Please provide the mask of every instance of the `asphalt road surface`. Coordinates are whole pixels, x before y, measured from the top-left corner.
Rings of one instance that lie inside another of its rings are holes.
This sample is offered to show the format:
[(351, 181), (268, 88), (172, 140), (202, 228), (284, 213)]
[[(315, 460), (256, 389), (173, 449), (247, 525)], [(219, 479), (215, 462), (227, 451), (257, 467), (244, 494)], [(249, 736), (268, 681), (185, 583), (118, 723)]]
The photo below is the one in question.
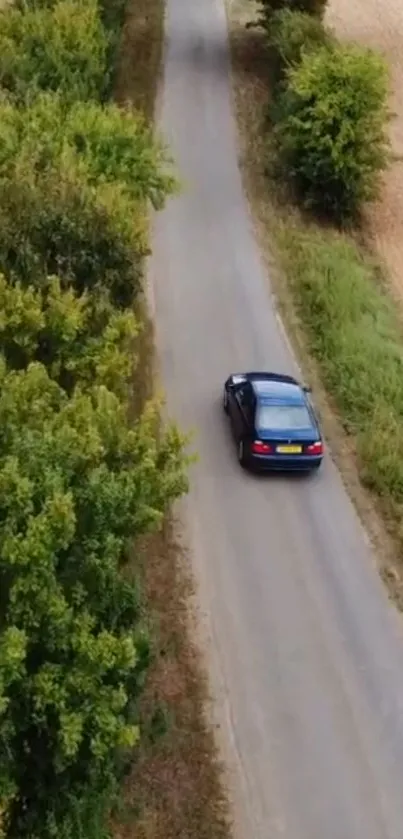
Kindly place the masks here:
[(229, 372), (262, 368), (293, 372), (295, 365), (275, 314), (253, 233), (237, 164), (236, 131), (232, 115), (226, 23), (222, 0), (167, 0), (165, 74), (160, 103), (160, 126), (171, 148), (182, 180), (184, 192), (156, 217), (151, 272), (161, 367), (170, 410), (184, 428), (194, 428), (200, 461), (192, 472), (192, 489), (186, 506), (190, 543), (199, 582), (202, 607), (208, 612), (213, 652), (211, 667), (221, 685), (223, 714), (228, 726), (229, 759), (244, 839), (403, 839), (403, 644), (400, 619), (388, 603), (367, 540), (330, 457), (314, 479), (258, 478), (243, 473), (236, 461), (236, 453), (221, 408), (221, 387)]

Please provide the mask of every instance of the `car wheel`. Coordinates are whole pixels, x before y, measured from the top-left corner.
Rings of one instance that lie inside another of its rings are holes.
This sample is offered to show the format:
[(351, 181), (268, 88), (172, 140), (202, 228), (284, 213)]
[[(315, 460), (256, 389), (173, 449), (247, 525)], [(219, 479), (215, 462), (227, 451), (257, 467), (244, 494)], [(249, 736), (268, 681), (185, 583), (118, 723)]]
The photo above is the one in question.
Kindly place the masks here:
[(243, 440), (240, 440), (238, 444), (238, 460), (241, 466), (244, 467), (246, 466), (246, 461), (245, 444)]
[(228, 414), (229, 410), (228, 399), (228, 394), (226, 388), (224, 388), (223, 397), (223, 408), (225, 413)]

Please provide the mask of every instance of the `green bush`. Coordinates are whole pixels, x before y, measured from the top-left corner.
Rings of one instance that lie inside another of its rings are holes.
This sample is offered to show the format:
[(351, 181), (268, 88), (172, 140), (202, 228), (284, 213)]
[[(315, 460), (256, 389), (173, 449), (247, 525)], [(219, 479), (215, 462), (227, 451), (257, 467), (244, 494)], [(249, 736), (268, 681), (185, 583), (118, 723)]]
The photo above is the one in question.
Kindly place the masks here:
[(51, 9), (44, 7), (25, 10), (9, 8), (0, 13), (0, 85), (21, 100), (34, 95), (38, 90), (60, 90), (67, 100), (100, 98), (108, 85), (108, 73), (107, 60), (108, 40), (106, 32), (100, 20), (96, 0), (62, 0)]
[[(117, 54), (119, 48), (121, 31), (124, 23), (126, 0), (101, 0), (98, 4), (98, 9), (99, 19), (107, 32), (108, 36), (105, 57), (105, 64), (108, 69), (108, 73), (104, 80), (103, 90), (106, 95), (110, 95), (112, 91)], [(44, 9), (53, 10), (57, 5), (59, 0), (16, 0), (14, 5), (17, 9), (22, 11)], [(85, 4), (88, 0), (80, 0)]]
[(386, 67), (381, 57), (369, 50), (353, 46), (321, 47), (313, 52), (303, 54), (300, 65), (290, 68), (287, 74), (287, 84), (280, 97), (277, 110), (277, 122), (274, 135), (283, 170), (300, 192), (306, 205), (317, 208), (339, 219), (354, 215), (365, 201), (376, 196), (380, 173), (388, 163), (389, 143), (386, 130), (388, 85)]
[(87, 184), (98, 186), (107, 183), (114, 184), (119, 183), (135, 201), (150, 201), (155, 208), (162, 207), (165, 199), (175, 186), (173, 178), (164, 172), (167, 163), (164, 149), (155, 141), (152, 131), (142, 116), (129, 109), (122, 109), (113, 104), (102, 106), (94, 102), (76, 102), (67, 108), (63, 97), (56, 93), (42, 93), (32, 104), (22, 108), (15, 107), (12, 102), (6, 100), (0, 101), (0, 175), (12, 176), (16, 170), (25, 160), (26, 168), (42, 174), (59, 166), (66, 155), (73, 161)]
[(24, 288), (18, 281), (15, 285), (9, 284), (4, 276), (0, 274), (0, 352), (5, 359), (9, 369), (24, 369), (33, 361), (44, 363), (50, 377), (57, 380), (64, 390), (71, 393), (78, 381), (80, 387), (90, 386), (95, 380), (126, 399), (135, 364), (133, 350), (134, 340), (139, 334), (140, 327), (130, 309), (123, 311), (116, 310), (105, 296), (84, 294), (78, 298), (72, 288), (62, 289), (58, 277), (45, 277), (39, 287), (28, 286)]
[[(121, 30), (124, 18), (124, 14), (126, 5), (126, 0), (98, 0), (99, 16), (106, 29), (117, 32)], [(59, 0), (15, 0), (14, 5), (16, 8), (24, 12), (27, 10), (47, 8), (45, 9), (53, 9), (58, 4)], [(82, 0), (84, 4), (88, 0)]]
[(25, 284), (41, 282), (43, 276), (55, 274), (61, 278), (64, 287), (71, 283), (78, 295), (87, 290), (109, 291), (113, 303), (122, 306), (129, 305), (141, 287), (144, 257), (148, 254), (147, 227), (143, 204), (134, 203), (119, 184), (102, 184), (96, 189), (86, 182), (79, 168), (64, 155), (59, 167), (42, 174), (31, 170), (28, 162), (16, 169), (12, 178), (0, 178), (0, 262), (5, 272), (16, 276)]
[(261, 19), (262, 25), (266, 27), (270, 26), (273, 16), (280, 11), (287, 10), (291, 12), (305, 13), (321, 20), (324, 16), (327, 4), (327, 0), (260, 0), (260, 5), (262, 14)]
[(274, 71), (275, 81), (280, 81), (287, 70), (299, 64), (303, 53), (312, 51), (324, 45), (330, 46), (334, 39), (331, 33), (326, 29), (318, 18), (305, 12), (297, 11), (292, 11), (287, 7), (273, 14), (268, 32), (268, 43), (271, 55), (271, 64)]
[(307, 330), (311, 349), (319, 362), (326, 386), (335, 398), (348, 432), (353, 433), (357, 441), (361, 472), (364, 479), (379, 495), (397, 504), (403, 503), (403, 349), (401, 328), (392, 303), (377, 283), (373, 268), (364, 261), (355, 246), (345, 237), (328, 234), (315, 234), (303, 235), (290, 231), (285, 233), (282, 248), (284, 265), (291, 282), (300, 316)]
[(147, 658), (147, 640), (142, 627), (137, 587), (127, 573), (122, 573), (132, 540), (159, 525), (170, 502), (186, 489), (183, 467), (182, 440), (173, 426), (159, 432), (159, 406), (151, 403), (133, 428), (128, 422), (126, 405), (105, 388), (96, 384), (85, 394), (77, 390), (71, 399), (47, 374), (43, 366), (33, 363), (26, 371), (8, 372), (4, 360), (0, 365), (0, 606), (1, 610), (0, 659), (0, 799), (2, 812), (7, 808), (8, 839), (68, 837), (67, 827), (90, 784), (93, 795), (107, 792), (115, 770), (116, 750), (132, 746), (139, 734), (129, 719), (129, 704), (137, 699)]

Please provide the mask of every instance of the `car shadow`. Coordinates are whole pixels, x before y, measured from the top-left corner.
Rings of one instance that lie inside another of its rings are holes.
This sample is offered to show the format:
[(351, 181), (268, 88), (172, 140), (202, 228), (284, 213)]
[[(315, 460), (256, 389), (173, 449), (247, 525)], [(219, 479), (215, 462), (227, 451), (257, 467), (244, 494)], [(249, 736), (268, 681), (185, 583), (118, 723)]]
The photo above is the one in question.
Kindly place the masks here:
[(258, 480), (282, 481), (286, 478), (291, 481), (296, 482), (302, 482), (311, 481), (315, 479), (317, 472), (312, 473), (308, 471), (296, 471), (284, 469), (269, 470), (265, 471), (251, 468), (246, 470), (253, 477)]

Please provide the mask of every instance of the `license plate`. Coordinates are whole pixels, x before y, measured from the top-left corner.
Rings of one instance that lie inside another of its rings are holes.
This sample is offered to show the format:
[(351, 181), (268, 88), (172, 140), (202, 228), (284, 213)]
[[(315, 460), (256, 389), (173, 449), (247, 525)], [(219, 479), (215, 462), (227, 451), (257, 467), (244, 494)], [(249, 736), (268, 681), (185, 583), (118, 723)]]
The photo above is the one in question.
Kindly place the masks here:
[(277, 446), (277, 450), (276, 448), (277, 453), (284, 454), (300, 454), (302, 451), (302, 447), (300, 446), (285, 445), (283, 446)]

